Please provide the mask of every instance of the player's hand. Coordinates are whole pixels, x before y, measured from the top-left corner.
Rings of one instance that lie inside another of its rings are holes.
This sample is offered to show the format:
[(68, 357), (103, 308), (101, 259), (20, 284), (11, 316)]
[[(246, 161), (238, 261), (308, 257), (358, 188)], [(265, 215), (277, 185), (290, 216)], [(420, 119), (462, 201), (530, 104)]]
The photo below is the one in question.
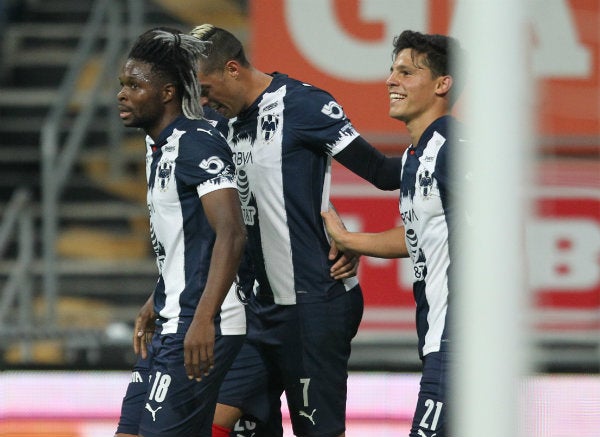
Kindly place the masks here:
[(185, 336), (184, 343), (184, 364), (187, 375), (189, 379), (201, 380), (202, 376), (206, 376), (214, 366), (215, 329), (213, 320), (201, 321), (194, 318)]
[(330, 269), (330, 276), (337, 280), (349, 278), (357, 275), (359, 265), (360, 255), (352, 252), (341, 252), (336, 248), (336, 244), (333, 240), (332, 243), (329, 254), (329, 259), (333, 260), (337, 259)]
[(333, 278), (338, 280), (356, 276), (358, 269), (360, 255), (344, 249), (339, 240), (344, 233), (348, 231), (338, 215), (332, 207), (329, 210), (321, 213), (324, 220), (327, 231), (332, 239), (329, 254), (328, 256), (330, 260), (336, 260), (330, 270), (330, 274)]
[[(340, 241), (342, 237), (347, 231), (341, 219), (332, 207), (327, 211), (320, 212), (322, 217), (328, 233), (331, 238), (335, 243), (335, 249), (341, 252), (345, 252), (345, 248)], [(330, 258), (334, 248), (330, 249)]]
[(156, 315), (153, 308), (153, 299), (152, 295), (141, 308), (136, 317), (133, 334), (133, 346), (135, 354), (140, 354), (145, 360), (148, 356), (147, 349), (147, 345), (150, 343), (155, 330), (155, 325)]

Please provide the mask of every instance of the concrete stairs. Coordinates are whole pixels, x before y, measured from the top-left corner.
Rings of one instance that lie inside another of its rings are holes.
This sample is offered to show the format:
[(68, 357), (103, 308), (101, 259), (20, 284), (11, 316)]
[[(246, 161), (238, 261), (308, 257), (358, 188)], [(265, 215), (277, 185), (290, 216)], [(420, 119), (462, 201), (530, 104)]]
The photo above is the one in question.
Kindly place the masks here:
[[(59, 275), (56, 330), (62, 338), (53, 338), (50, 330), (30, 339), (28, 361), (41, 364), (58, 364), (69, 361), (65, 341), (90, 330), (101, 332), (114, 324), (131, 323), (141, 305), (154, 288), (156, 268), (149, 240), (147, 209), (145, 205), (144, 147), (142, 134), (136, 131), (127, 132), (121, 148), (125, 171), (118, 177), (111, 176), (108, 161), (108, 137), (102, 121), (109, 117), (119, 123), (116, 113), (116, 91), (102, 96), (102, 104), (96, 115), (97, 121), (85, 138), (85, 146), (63, 193), (59, 210), (59, 234), (56, 246)], [(31, 269), (36, 313), (43, 314), (43, 299), (41, 249), (41, 162), (40, 131), (50, 107), (56, 100), (59, 87), (85, 25), (94, 0), (25, 1), (17, 17), (13, 17), (3, 34), (2, 59), (0, 72), (0, 219), (13, 192), (19, 187), (27, 187), (31, 190), (35, 232), (35, 260)], [(89, 86), (98, 71), (98, 59), (91, 59), (77, 85), (78, 93), (69, 110), (74, 116), (85, 104)], [(152, 2), (147, 1), (145, 27), (164, 25), (180, 27), (180, 22)], [(16, 242), (0, 260), (0, 291), (15, 267)], [(5, 347), (0, 346), (0, 369), (2, 365), (2, 350), (8, 365), (17, 364), (23, 357), (21, 344), (12, 344)], [(61, 134), (64, 138), (73, 124), (68, 119), (62, 127)], [(56, 353), (48, 353), (48, 344), (59, 340), (61, 348), (49, 347)]]

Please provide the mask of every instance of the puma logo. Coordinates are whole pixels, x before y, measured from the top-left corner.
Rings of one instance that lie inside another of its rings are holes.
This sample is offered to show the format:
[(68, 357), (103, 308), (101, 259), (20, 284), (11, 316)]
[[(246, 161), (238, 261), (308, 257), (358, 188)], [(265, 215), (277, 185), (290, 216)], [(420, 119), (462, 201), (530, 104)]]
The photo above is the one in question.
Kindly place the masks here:
[(151, 413), (153, 418), (153, 422), (157, 421), (156, 420), (156, 413), (163, 407), (159, 406), (156, 410), (153, 410), (149, 404), (150, 403), (146, 403), (145, 408), (147, 410)]
[(305, 417), (309, 419), (312, 424), (315, 425), (315, 421), (313, 420), (313, 416), (316, 411), (316, 409), (313, 409), (312, 413), (310, 415), (304, 411), (302, 410), (299, 411), (299, 416)]

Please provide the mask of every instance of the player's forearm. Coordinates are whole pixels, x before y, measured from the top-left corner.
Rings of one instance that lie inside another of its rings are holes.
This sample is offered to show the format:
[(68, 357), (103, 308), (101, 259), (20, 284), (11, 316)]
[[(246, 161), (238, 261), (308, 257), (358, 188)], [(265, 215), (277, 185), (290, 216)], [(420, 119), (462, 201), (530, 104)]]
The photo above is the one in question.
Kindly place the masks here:
[(212, 320), (219, 311), (225, 297), (235, 279), (245, 245), (246, 239), (245, 234), (232, 231), (227, 233), (229, 235), (217, 235), (213, 249), (210, 267), (205, 288), (201, 297), (199, 304), (196, 309), (195, 317), (207, 320)]
[(368, 256), (382, 258), (398, 258), (407, 257), (408, 253), (404, 238), (404, 228), (400, 227), (377, 233), (345, 232), (336, 237), (336, 241), (344, 250), (348, 250)]
[(358, 137), (344, 149), (334, 156), (337, 161), (353, 172), (378, 188), (382, 190), (395, 190), (399, 188), (400, 184), (400, 174), (402, 162), (401, 157), (387, 157), (378, 150), (373, 147), (362, 137)]

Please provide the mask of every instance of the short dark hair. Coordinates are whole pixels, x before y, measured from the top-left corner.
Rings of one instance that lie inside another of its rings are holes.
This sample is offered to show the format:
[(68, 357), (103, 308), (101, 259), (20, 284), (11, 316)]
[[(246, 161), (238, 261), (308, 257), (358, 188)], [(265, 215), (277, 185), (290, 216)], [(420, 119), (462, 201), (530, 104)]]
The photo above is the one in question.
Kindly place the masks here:
[(202, 59), (201, 68), (203, 72), (208, 73), (223, 69), (228, 61), (234, 60), (247, 68), (250, 64), (247, 58), (241, 41), (230, 32), (224, 29), (215, 26), (211, 24), (202, 24), (194, 28), (190, 33), (193, 36), (204, 42), (210, 43), (207, 47), (206, 56)]
[(198, 61), (206, 51), (205, 44), (175, 28), (163, 27), (158, 27), (149, 30), (140, 35), (130, 50), (127, 58), (138, 60), (150, 64), (152, 72), (166, 81), (173, 83), (182, 102), (182, 110), (186, 117), (194, 119), (201, 118), (203, 114), (202, 107), (200, 103), (200, 88), (197, 78)]
[(464, 59), (465, 53), (457, 39), (445, 35), (433, 34), (426, 34), (410, 30), (406, 30), (394, 38), (393, 43), (392, 59), (395, 59), (399, 52), (405, 49), (412, 49), (413, 55), (418, 54), (425, 55), (423, 61), (435, 77), (449, 75), (453, 77), (452, 96), (451, 101), (455, 101), (464, 87), (464, 75), (456, 65)]

